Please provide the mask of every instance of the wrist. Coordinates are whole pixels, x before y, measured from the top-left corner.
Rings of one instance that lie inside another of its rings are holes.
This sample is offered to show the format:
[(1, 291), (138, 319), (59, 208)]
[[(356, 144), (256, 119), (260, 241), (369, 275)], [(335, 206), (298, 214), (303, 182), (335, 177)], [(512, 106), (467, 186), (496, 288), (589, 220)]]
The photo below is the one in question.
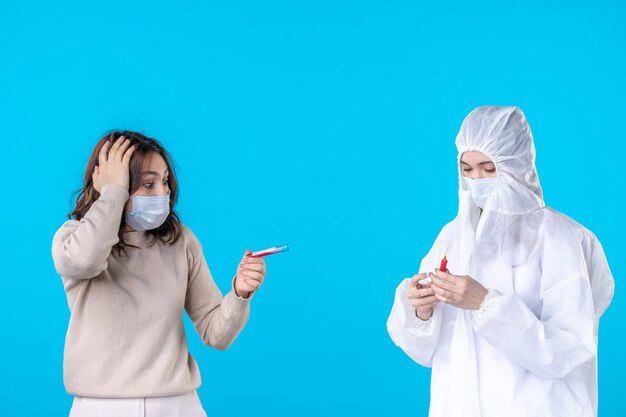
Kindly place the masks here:
[(241, 298), (246, 299), (250, 298), (252, 293), (251, 291), (244, 291), (237, 288), (238, 277), (236, 276), (233, 281), (233, 289), (234, 291), (236, 296)]
[(493, 307), (494, 301), (497, 297), (502, 295), (502, 293), (497, 290), (493, 289), (487, 289), (487, 293), (479, 307), (476, 312), (477, 313), (479, 314), (491, 309)]
[(489, 294), (489, 290), (483, 287), (482, 290), (481, 298), (480, 296), (479, 299), (477, 306), (476, 304), (475, 310), (479, 310), (482, 305)]
[(251, 292), (238, 291), (237, 288), (234, 288), (235, 293), (238, 297), (246, 299), (250, 297), (251, 293)]
[(415, 314), (419, 319), (423, 321), (427, 321), (432, 317), (433, 313), (433, 312), (431, 309), (429, 313), (419, 312), (416, 308), (415, 310)]

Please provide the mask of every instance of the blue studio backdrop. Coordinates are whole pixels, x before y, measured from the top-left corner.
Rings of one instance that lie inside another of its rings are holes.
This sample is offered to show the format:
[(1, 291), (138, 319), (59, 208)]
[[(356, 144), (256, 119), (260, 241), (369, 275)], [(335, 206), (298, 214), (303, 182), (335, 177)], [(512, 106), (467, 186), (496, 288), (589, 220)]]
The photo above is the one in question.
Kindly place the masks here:
[(599, 354), (600, 416), (615, 416), (624, 411), (620, 386), (626, 367), (622, 359), (624, 298), (620, 283), (626, 267), (622, 254), (624, 233), (622, 163), (626, 149), (624, 131), (626, 4), (620, 0), (503, 2), (499, 1), (164, 1), (57, 2), (28, 0), (0, 3), (0, 108), (3, 175), (2, 216), (3, 221), (0, 368), (0, 416), (67, 416), (73, 398), (64, 391), (62, 379), (63, 347), (70, 314), (60, 278), (55, 272), (50, 253), (52, 236), (72, 208), (72, 193), (80, 187), (85, 164), (99, 136), (113, 128), (137, 130), (161, 141), (174, 157), (180, 181), (179, 213), (203, 244), (205, 256), (220, 288), (226, 292), (243, 251), (288, 243), (292, 251), (269, 257), (266, 284), (254, 297), (250, 321), (232, 347), (223, 353), (203, 346), (188, 318), (184, 318), (191, 352), (199, 363), (204, 381), (198, 391), (209, 416), (427, 416), (430, 372), (414, 363), (390, 342), (385, 325), (398, 281), (414, 273), (443, 224), (453, 218), (457, 209), (457, 175), (454, 139), (464, 115), (479, 104), (519, 105), (527, 116), (536, 140), (538, 170), (548, 205), (573, 217), (596, 233), (604, 246), (617, 283), (616, 296), (601, 322)]

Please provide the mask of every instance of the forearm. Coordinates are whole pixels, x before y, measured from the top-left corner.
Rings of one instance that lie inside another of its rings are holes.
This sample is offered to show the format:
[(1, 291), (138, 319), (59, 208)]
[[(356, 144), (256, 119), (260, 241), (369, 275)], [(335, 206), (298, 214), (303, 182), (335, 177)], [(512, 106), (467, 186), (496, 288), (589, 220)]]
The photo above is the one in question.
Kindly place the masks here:
[(79, 222), (74, 221), (68, 222), (56, 233), (53, 241), (52, 254), (56, 269), (61, 275), (73, 278), (89, 278), (96, 275), (106, 268), (106, 261), (112, 248), (119, 240), (118, 235), (121, 218), (125, 203), (128, 199), (128, 191), (122, 186), (115, 184), (108, 184), (102, 187), (102, 193)]
[(503, 295), (492, 291), (479, 310), (473, 312), (473, 327), (478, 334), (516, 363), (530, 371), (544, 378), (562, 378), (575, 368), (596, 355), (596, 347), (593, 335), (593, 315), (585, 315), (577, 311), (563, 312), (561, 317), (551, 320), (540, 320), (517, 295)]
[(423, 320), (418, 317), (415, 310), (406, 297), (406, 282), (402, 282), (397, 289), (393, 307), (387, 322), (387, 327), (389, 335), (396, 345), (401, 348), (404, 352), (416, 362), (424, 366), (430, 367), (432, 364), (432, 356), (438, 344), (442, 318), (441, 305), (436, 305), (431, 316), (427, 320)]
[(250, 300), (239, 297), (235, 294), (234, 289), (226, 294), (220, 305), (213, 313), (208, 322), (207, 329), (202, 341), (207, 345), (220, 350), (224, 350), (231, 345), (247, 323), (250, 312)]

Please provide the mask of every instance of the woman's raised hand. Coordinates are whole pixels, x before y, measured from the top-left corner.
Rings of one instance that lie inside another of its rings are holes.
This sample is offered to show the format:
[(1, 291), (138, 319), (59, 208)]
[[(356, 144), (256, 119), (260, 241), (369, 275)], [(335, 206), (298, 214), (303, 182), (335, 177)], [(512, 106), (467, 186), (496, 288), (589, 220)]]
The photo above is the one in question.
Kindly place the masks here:
[(124, 136), (120, 136), (111, 146), (111, 140), (107, 140), (100, 150), (99, 157), (99, 165), (95, 167), (92, 177), (95, 190), (100, 193), (103, 186), (106, 184), (112, 183), (121, 185), (128, 190), (130, 177), (129, 168), (129, 163), (131, 156), (136, 147), (130, 145), (130, 140), (124, 138)]

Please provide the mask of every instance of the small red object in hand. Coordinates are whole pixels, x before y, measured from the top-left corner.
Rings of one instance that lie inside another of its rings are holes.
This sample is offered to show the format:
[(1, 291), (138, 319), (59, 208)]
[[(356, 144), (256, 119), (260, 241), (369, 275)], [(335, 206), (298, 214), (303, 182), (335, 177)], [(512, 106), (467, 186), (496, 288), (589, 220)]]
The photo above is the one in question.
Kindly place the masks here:
[(441, 262), (439, 270), (446, 272), (447, 270), (447, 258), (444, 254), (444, 256)]

